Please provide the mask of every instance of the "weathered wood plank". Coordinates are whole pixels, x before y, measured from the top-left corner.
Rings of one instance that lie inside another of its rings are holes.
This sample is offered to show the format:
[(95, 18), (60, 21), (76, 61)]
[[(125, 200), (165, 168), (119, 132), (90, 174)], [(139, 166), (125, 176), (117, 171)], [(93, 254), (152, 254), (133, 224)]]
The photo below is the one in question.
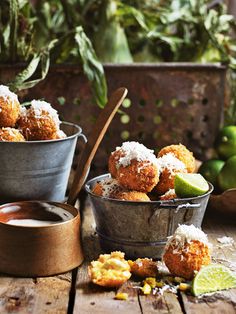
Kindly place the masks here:
[(163, 314), (173, 313), (177, 314), (181, 314), (183, 313), (180, 306), (177, 296), (177, 295), (168, 292), (164, 292), (163, 295), (146, 295), (148, 296), (141, 295), (139, 296), (140, 304), (142, 309), (142, 313), (145, 314), (154, 314), (158, 313)]
[(132, 314), (137, 313), (141, 313), (138, 298), (137, 290), (131, 287), (136, 284), (131, 282), (122, 286), (119, 290), (119, 292), (125, 292), (129, 295), (128, 300), (124, 301), (114, 299), (117, 291), (114, 289), (108, 289), (94, 285), (89, 281), (87, 270), (87, 266), (92, 259), (97, 259), (101, 251), (97, 235), (95, 233), (95, 225), (91, 207), (88, 202), (83, 213), (82, 232), (82, 236), (86, 261), (83, 266), (79, 268), (74, 309), (74, 314), (80, 313), (87, 314), (95, 313), (100, 314), (113, 313), (111, 314), (122, 313)]
[(123, 286), (118, 290), (128, 294), (128, 300), (124, 301), (114, 299), (116, 293), (115, 289), (108, 289), (97, 286), (91, 283), (88, 277), (87, 270), (87, 266), (85, 263), (79, 270), (78, 277), (76, 295), (74, 311), (74, 314), (80, 313), (87, 314), (95, 313), (98, 314), (121, 314), (119, 313), (136, 314), (141, 313), (136, 289), (132, 288), (132, 283)]
[(181, 293), (182, 298), (184, 305), (185, 310), (187, 314), (194, 314), (198, 313), (205, 314), (235, 314), (236, 310), (235, 305), (230, 301), (231, 302), (227, 302), (226, 303), (225, 298), (221, 299), (215, 295), (215, 297), (206, 297), (199, 300), (196, 298), (187, 295), (183, 293)]
[(0, 313), (18, 313), (25, 314), (32, 313), (39, 314), (43, 313), (52, 314), (62, 314), (67, 313), (67, 309), (69, 300), (69, 295), (71, 275), (68, 273), (63, 275), (52, 277), (32, 279), (20, 278), (12, 278), (4, 276), (0, 276)]

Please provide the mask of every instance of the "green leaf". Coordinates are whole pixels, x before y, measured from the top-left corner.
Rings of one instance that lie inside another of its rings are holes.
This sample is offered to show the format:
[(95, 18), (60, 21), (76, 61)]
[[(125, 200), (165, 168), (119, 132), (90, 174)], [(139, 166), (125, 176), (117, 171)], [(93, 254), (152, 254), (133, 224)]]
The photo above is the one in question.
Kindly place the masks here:
[(98, 60), (94, 50), (90, 41), (84, 32), (82, 27), (76, 27), (75, 34), (75, 40), (77, 44), (79, 54), (81, 58), (82, 62), (83, 69), (85, 74), (92, 85), (95, 98), (98, 105), (103, 108), (107, 102), (107, 88), (105, 76), (102, 64)]
[(10, 0), (10, 36), (9, 38), (10, 42), (9, 46), (10, 56), (11, 61), (14, 62), (16, 61), (17, 51), (17, 37), (18, 23), (19, 7), (18, 0)]
[[(54, 39), (53, 41), (49, 43), (48, 48), (43, 51), (39, 54), (35, 55), (29, 64), (26, 69), (25, 69), (20, 73), (16, 76), (14, 81), (8, 84), (11, 89), (11, 90), (15, 91), (19, 91), (19, 90), (31, 88), (37, 84), (45, 78), (47, 74), (49, 69), (50, 61), (49, 51), (54, 47), (55, 41)], [(39, 78), (35, 79), (29, 80), (28, 79), (35, 75), (39, 67), (40, 67), (41, 71)]]

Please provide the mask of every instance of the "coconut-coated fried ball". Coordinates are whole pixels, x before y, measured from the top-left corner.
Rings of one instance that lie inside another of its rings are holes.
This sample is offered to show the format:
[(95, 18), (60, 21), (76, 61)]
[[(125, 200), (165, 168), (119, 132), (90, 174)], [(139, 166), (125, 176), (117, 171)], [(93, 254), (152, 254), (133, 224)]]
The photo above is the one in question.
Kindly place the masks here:
[(106, 178), (106, 179), (96, 182), (92, 190), (93, 193), (99, 196), (110, 198), (112, 198), (112, 194), (113, 195), (123, 190), (123, 189), (120, 185), (116, 179), (110, 178)]
[(149, 197), (144, 193), (142, 192), (134, 191), (130, 191), (123, 188), (116, 179), (110, 178), (102, 180), (96, 183), (92, 190), (93, 193), (99, 196), (115, 199), (121, 200), (132, 201), (150, 201)]
[(110, 173), (113, 178), (116, 178), (117, 176), (117, 170), (119, 166), (119, 164), (118, 163), (120, 158), (125, 156), (125, 153), (120, 149), (111, 153), (109, 157), (108, 164), (108, 168)]
[(59, 129), (60, 121), (56, 110), (52, 108), (50, 104), (44, 101), (37, 100), (33, 100), (29, 109), (22, 108), (20, 118), (18, 122), (18, 125), (27, 140), (46, 140), (55, 139), (58, 133)]
[(151, 259), (147, 258), (138, 258), (137, 260), (133, 261), (129, 260), (128, 262), (131, 268), (131, 273), (136, 276), (143, 277), (141, 278), (152, 277), (156, 277), (158, 273), (158, 270), (157, 263)]
[(125, 166), (127, 167), (120, 166), (117, 172), (117, 179), (120, 184), (124, 187), (131, 190), (134, 190), (146, 193), (150, 192), (157, 184), (159, 180), (159, 175), (157, 166), (149, 162), (143, 161), (132, 160), (130, 164), (131, 165)]
[(178, 145), (173, 145), (167, 146), (161, 149), (159, 153), (158, 152), (158, 157), (161, 157), (169, 153), (171, 153), (177, 158), (185, 164), (187, 171), (187, 172), (192, 173), (195, 171), (196, 166), (195, 159), (192, 152), (189, 151), (184, 145), (180, 144)]
[(0, 127), (14, 127), (19, 117), (20, 113), (20, 104), (18, 100), (18, 98), (16, 94), (10, 91), (8, 87), (3, 85), (0, 85)]
[(186, 243), (183, 248), (179, 249), (178, 247), (173, 246), (169, 246), (165, 252), (163, 258), (164, 261), (171, 274), (191, 280), (194, 276), (196, 271), (200, 270), (202, 266), (210, 264), (211, 259), (208, 247), (199, 241), (194, 240), (189, 243)]
[(25, 139), (21, 132), (18, 129), (7, 127), (5, 128), (0, 128), (0, 141), (6, 141), (17, 142), (21, 142), (25, 141)]
[(177, 173), (180, 173), (187, 172), (186, 165), (180, 160), (172, 153), (169, 153), (157, 158), (158, 165), (160, 170), (160, 174), (159, 181), (157, 185), (154, 190), (160, 195), (165, 194), (169, 189), (173, 189), (174, 187), (174, 179)]
[[(160, 176), (159, 181), (155, 189), (159, 196), (164, 194), (171, 189), (174, 189), (174, 182), (176, 174), (180, 172), (179, 170), (170, 170), (167, 168), (166, 168), (161, 172)], [(188, 170), (184, 169), (180, 171), (182, 172), (180, 173), (186, 173), (187, 171)]]
[(147, 195), (147, 194), (143, 192), (133, 191), (121, 191), (114, 195), (114, 197), (115, 199), (127, 201), (150, 201), (150, 199)]
[(177, 196), (174, 189), (169, 189), (166, 193), (160, 196), (160, 200), (169, 200), (177, 198)]
[(154, 156), (154, 151), (147, 148), (142, 144), (133, 141), (131, 142), (124, 142), (121, 147), (117, 147), (115, 152), (111, 154), (109, 162), (109, 169), (113, 176), (115, 176), (119, 183), (125, 188), (129, 190), (133, 190), (146, 193), (151, 191), (158, 181), (159, 177), (159, 170), (157, 164), (157, 159), (155, 155)]
[(190, 280), (194, 277), (196, 271), (199, 271), (202, 266), (210, 264), (211, 260), (210, 251), (210, 244), (208, 241), (207, 236), (201, 229), (197, 228), (193, 225), (179, 225), (174, 234), (168, 239), (164, 252), (163, 256), (163, 260), (165, 264), (171, 273), (176, 276), (183, 277)]

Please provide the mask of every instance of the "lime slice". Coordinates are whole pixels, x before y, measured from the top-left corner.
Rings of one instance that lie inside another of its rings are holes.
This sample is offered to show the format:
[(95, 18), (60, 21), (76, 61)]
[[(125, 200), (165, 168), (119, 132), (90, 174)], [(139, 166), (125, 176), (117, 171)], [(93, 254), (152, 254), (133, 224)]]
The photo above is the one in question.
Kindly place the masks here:
[(210, 265), (202, 267), (195, 277), (192, 284), (192, 291), (195, 296), (197, 296), (201, 294), (208, 293), (216, 291), (221, 290), (232, 288), (236, 288), (236, 275), (230, 271), (230, 269), (220, 264), (210, 264)]
[(204, 194), (208, 191), (209, 187), (207, 182), (201, 174), (191, 173), (180, 173), (175, 176), (174, 186), (175, 190), (175, 191), (178, 197), (192, 197), (199, 196)]

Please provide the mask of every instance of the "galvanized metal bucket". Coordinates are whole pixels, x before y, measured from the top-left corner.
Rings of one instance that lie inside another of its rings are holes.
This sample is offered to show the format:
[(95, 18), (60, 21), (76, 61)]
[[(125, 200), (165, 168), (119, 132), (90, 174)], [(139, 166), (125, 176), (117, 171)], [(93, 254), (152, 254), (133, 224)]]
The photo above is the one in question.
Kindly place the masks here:
[(160, 259), (168, 236), (173, 234), (179, 224), (192, 224), (197, 227), (201, 227), (201, 225), (210, 194), (213, 190), (213, 186), (209, 183), (209, 191), (202, 196), (182, 199), (177, 199), (166, 201), (136, 202), (115, 200), (102, 197), (95, 195), (91, 191), (95, 183), (110, 176), (108, 173), (94, 178), (87, 182), (85, 188), (91, 198), (96, 225), (96, 230), (98, 234), (102, 250), (108, 252), (118, 250), (125, 252), (127, 257), (131, 258), (146, 257)]
[(0, 142), (0, 202), (2, 203), (24, 200), (43, 200), (63, 202), (65, 198), (65, 194), (72, 163), (77, 140), (78, 137), (82, 137), (86, 142), (86, 137), (84, 136), (80, 127), (75, 124), (67, 122), (61, 122), (61, 128), (68, 136), (63, 139), (38, 141), (14, 142)]

